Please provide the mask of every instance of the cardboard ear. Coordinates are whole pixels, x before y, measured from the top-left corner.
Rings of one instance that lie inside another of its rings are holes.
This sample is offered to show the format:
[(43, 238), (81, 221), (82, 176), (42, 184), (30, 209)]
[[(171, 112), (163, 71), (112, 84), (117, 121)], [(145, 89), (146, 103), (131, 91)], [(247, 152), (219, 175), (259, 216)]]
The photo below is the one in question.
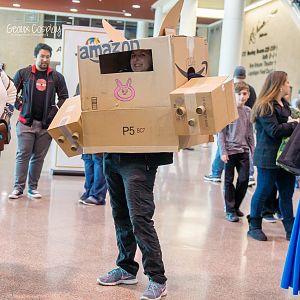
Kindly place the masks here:
[(159, 32), (159, 36), (170, 35), (175, 35), (176, 33), (176, 28), (180, 18), (180, 12), (181, 12), (184, 1), (185, 0), (179, 0), (171, 9), (166, 16), (162, 24)]
[(112, 40), (114, 42), (120, 42), (128, 40), (123, 36), (121, 32), (117, 30), (113, 27), (104, 19), (103, 18), (102, 23), (103, 27), (105, 30), (111, 41)]

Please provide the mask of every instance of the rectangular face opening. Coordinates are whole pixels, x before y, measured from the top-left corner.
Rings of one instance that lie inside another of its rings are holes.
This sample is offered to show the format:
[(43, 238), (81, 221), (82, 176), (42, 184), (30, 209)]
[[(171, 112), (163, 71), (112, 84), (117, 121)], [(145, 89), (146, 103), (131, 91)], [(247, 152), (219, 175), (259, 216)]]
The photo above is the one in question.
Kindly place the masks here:
[(152, 49), (139, 49), (137, 50), (127, 51), (108, 54), (99, 55), (100, 74), (108, 74), (126, 72), (148, 72), (153, 71), (153, 66)]

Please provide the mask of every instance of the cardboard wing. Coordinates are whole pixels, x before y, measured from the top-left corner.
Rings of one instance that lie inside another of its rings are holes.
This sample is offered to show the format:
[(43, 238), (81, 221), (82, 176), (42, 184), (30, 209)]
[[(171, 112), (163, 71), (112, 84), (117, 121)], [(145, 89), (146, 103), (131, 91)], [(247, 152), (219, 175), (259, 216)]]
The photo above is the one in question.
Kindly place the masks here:
[(119, 42), (126, 41), (126, 39), (123, 35), (119, 30), (117, 30), (110, 25), (104, 18), (102, 21), (103, 28), (105, 29), (105, 30), (110, 39), (114, 42)]
[(162, 24), (159, 32), (159, 36), (168, 35), (176, 35), (176, 28), (180, 18), (180, 12), (181, 12), (184, 1), (185, 0), (179, 0), (171, 9), (166, 16)]
[(70, 157), (82, 154), (83, 138), (81, 119), (81, 105), (80, 96), (76, 96), (71, 98), (67, 99), (58, 111), (55, 117), (49, 126), (48, 131), (51, 136), (57, 143), (66, 155)]

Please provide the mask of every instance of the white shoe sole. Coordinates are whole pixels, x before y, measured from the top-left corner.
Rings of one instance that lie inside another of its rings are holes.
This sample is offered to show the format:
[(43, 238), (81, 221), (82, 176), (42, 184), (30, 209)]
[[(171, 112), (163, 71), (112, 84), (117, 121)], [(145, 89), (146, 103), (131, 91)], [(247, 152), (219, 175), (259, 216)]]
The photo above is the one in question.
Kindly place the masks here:
[(28, 193), (28, 195), (27, 193), (28, 197), (36, 199), (39, 199), (43, 197), (40, 195), (35, 195)]
[(204, 178), (205, 181), (210, 182), (221, 183), (221, 179), (210, 179)]
[(263, 218), (263, 222), (270, 223), (276, 223), (276, 220), (267, 220)]
[(116, 282), (110, 283), (102, 282), (98, 277), (97, 279), (97, 283), (101, 284), (99, 285), (108, 286), (114, 286), (122, 284), (129, 285), (133, 285), (138, 283), (138, 280), (137, 279), (127, 280), (120, 280)]
[(151, 297), (151, 299), (147, 297), (143, 296), (139, 299), (141, 300), (160, 300), (162, 296), (163, 297), (167, 295), (167, 290), (165, 290), (161, 295), (160, 297), (152, 299)]
[(18, 199), (24, 196), (22, 195), (24, 194), (18, 196), (10, 195), (7, 197), (10, 199)]

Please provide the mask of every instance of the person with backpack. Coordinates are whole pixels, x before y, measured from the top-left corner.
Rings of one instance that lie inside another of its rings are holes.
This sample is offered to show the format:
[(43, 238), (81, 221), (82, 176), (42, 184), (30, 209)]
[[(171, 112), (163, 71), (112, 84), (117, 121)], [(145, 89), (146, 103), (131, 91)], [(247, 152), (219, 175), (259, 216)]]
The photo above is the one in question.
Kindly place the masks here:
[[(34, 50), (35, 63), (25, 68), (18, 70), (13, 79), (17, 90), (17, 95), (15, 103), (15, 108), (20, 111), (19, 117), (16, 126), (17, 139), (16, 170), (14, 188), (13, 192), (9, 195), (9, 199), (17, 199), (23, 196), (27, 175), (28, 173), (28, 196), (34, 198), (41, 198), (42, 196), (37, 189), (40, 176), (44, 160), (50, 146), (52, 138), (48, 133), (47, 129), (58, 110), (69, 96), (64, 76), (50, 67), (50, 61), (52, 53), (52, 48), (46, 44), (39, 43)], [(58, 99), (58, 103), (55, 99), (57, 93)], [(21, 96), (18, 95), (21, 91)]]
[(11, 79), (0, 66), (0, 154), (4, 149), (4, 144), (8, 144), (10, 139), (10, 117), (12, 116), (14, 108), (13, 106), (16, 96), (16, 89)]

